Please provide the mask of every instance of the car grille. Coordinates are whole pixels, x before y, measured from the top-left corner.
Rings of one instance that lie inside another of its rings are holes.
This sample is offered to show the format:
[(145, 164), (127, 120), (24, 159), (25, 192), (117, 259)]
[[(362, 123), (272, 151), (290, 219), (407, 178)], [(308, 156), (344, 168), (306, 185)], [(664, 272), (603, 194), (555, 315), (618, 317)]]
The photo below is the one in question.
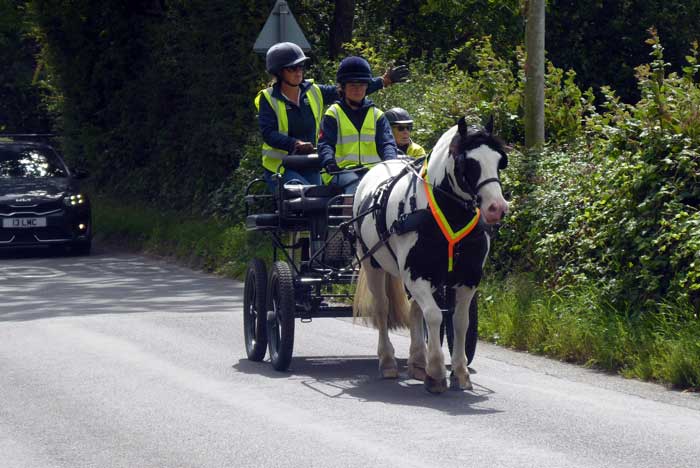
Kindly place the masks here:
[(48, 243), (53, 242), (70, 240), (72, 237), (71, 233), (59, 227), (44, 227), (46, 228), (24, 229), (4, 229), (0, 230), (0, 245), (5, 244), (18, 244), (44, 242)]
[(24, 213), (39, 216), (44, 216), (62, 209), (64, 206), (62, 201), (46, 201), (31, 205), (18, 205), (0, 204), (0, 215), (8, 215)]

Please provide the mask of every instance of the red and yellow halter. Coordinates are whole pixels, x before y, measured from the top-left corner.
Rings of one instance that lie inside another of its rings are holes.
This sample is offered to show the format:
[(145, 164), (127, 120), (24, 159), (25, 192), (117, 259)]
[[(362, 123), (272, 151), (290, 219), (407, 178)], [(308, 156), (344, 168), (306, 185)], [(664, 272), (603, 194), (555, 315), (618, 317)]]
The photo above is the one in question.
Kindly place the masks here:
[(434, 196), (432, 184), (429, 183), (427, 164), (427, 158), (422, 170), (423, 183), (431, 212), (436, 222), (440, 228), (443, 234), (448, 243), (448, 272), (453, 271), (453, 261), (455, 245), (474, 230), (478, 223), (480, 215), (480, 210), (477, 206), (476, 211), (474, 216), (467, 225), (455, 233), (449, 224), (446, 218), (442, 212)]

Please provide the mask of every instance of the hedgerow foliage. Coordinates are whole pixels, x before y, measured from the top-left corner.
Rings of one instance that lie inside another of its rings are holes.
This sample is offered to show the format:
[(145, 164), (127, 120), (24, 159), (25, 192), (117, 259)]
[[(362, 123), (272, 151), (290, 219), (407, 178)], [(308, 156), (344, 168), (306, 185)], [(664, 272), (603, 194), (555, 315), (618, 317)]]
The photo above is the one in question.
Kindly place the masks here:
[[(576, 74), (547, 64), (545, 100), (548, 146), (541, 155), (526, 155), (514, 150), (509, 169), (502, 174), (507, 195), (511, 198), (511, 211), (499, 233), (491, 263), (499, 272), (534, 271), (542, 282), (562, 293), (575, 286), (600, 290), (600, 300), (625, 310), (652, 310), (665, 301), (697, 305), (700, 297), (700, 160), (698, 156), (700, 140), (700, 97), (697, 44), (691, 48), (683, 73), (668, 73), (661, 43), (653, 29), (648, 43), (652, 49), (650, 63), (637, 67), (637, 79), (641, 100), (635, 105), (624, 104), (611, 89), (604, 87), (605, 103), (596, 109), (592, 90), (582, 90), (575, 84)], [(513, 63), (496, 56), (488, 38), (469, 42), (435, 63), (419, 58), (410, 62), (412, 82), (395, 86), (371, 96), (381, 109), (400, 105), (409, 111), (415, 121), (414, 139), (428, 148), (462, 115), (474, 122), (494, 114), (498, 133), (518, 149), (522, 140), (522, 73), (513, 73)], [(347, 49), (368, 59), (376, 73), (384, 70), (390, 62), (367, 43), (355, 42)], [(314, 71), (319, 77), (333, 77), (335, 63), (320, 63)], [(456, 57), (467, 54), (478, 67), (468, 70), (455, 66)], [(517, 52), (518, 70), (523, 70), (523, 53)]]
[(42, 89), (34, 80), (37, 67), (33, 56), (39, 51), (36, 44), (31, 38), (31, 26), (26, 20), (24, 2), (17, 0), (0, 0), (0, 132), (15, 133), (47, 133), (50, 128), (49, 119), (41, 102), (43, 94)]
[(698, 85), (698, 46), (694, 44), (682, 74), (667, 73), (661, 44), (655, 32), (651, 30), (651, 63), (637, 67), (636, 73), (641, 100), (634, 106), (621, 103), (612, 90), (604, 87), (605, 103), (601, 112), (596, 112), (584, 102), (585, 114), (581, 131), (568, 133), (564, 142), (553, 140), (539, 159), (526, 162), (535, 164), (533, 179), (526, 180), (527, 172), (509, 173), (508, 178), (514, 189), (511, 216), (501, 234), (496, 259), (500, 268), (534, 270), (548, 286), (562, 290), (572, 285), (593, 285), (599, 289), (602, 299), (623, 308), (631, 304), (636, 311), (656, 309), (664, 301), (694, 304), (697, 313), (700, 297), (700, 89)]
[(44, 57), (60, 93), (60, 131), (64, 137), (64, 152), (90, 166), (96, 187), (123, 197), (155, 201), (164, 206), (201, 209), (207, 203), (209, 195), (237, 166), (249, 134), (255, 130), (252, 100), (264, 75), (262, 60), (252, 52), (252, 40), (260, 29), (268, 13), (268, 5), (251, 0), (233, 2), (222, 0), (169, 1), (165, 2), (138, 0), (121, 2), (107, 1), (31, 0), (30, 5)]

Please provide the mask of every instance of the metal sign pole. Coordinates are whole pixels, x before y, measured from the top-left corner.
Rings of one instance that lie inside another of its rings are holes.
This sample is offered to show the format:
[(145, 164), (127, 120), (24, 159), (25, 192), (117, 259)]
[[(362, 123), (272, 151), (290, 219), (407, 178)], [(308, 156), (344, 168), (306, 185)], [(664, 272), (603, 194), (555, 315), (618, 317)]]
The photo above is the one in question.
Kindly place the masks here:
[(279, 8), (279, 41), (286, 37), (286, 31), (287, 15), (289, 14), (289, 10), (286, 2), (281, 2)]

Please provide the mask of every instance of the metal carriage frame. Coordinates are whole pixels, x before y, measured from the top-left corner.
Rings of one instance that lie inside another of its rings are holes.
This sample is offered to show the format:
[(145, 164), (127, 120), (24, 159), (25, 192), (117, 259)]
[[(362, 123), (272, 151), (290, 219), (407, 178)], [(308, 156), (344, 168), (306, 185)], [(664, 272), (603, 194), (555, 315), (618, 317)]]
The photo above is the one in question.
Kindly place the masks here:
[[(258, 178), (249, 183), (245, 188), (246, 227), (248, 231), (260, 232), (271, 238), (273, 249), (273, 261), (269, 272), (261, 257), (252, 258), (247, 268), (244, 287), (244, 335), (247, 357), (253, 361), (263, 361), (268, 350), (273, 368), (279, 371), (286, 371), (291, 363), (294, 344), (295, 319), (308, 322), (315, 318), (352, 317), (351, 294), (334, 292), (334, 286), (352, 284), (359, 270), (360, 259), (355, 250), (353, 223), (374, 210), (361, 213), (356, 217), (351, 216), (354, 194), (343, 194), (339, 187), (331, 185), (308, 186), (277, 183), (274, 193), (270, 193), (265, 180)], [(436, 293), (436, 299), (443, 310), (444, 319), (440, 331), (440, 340), (447, 336), (449, 352), (453, 347), (452, 315), (455, 307), (454, 292), (446, 287)], [(470, 305), (470, 325), (467, 333), (465, 349), (469, 364), (473, 360), (477, 341), (478, 312), (476, 296)], [(290, 155), (284, 161), (282, 167), (296, 169), (315, 167), (319, 163), (317, 155)], [(281, 182), (280, 169), (274, 176)], [(263, 188), (262, 193), (254, 193), (258, 187)]]
[[(261, 193), (254, 193), (259, 187), (267, 189), (267, 181), (255, 178), (245, 189), (246, 216), (246, 230), (260, 232), (271, 238), (273, 249), (273, 263), (268, 273), (264, 260), (254, 257), (248, 265), (244, 289), (244, 335), (248, 358), (254, 361), (262, 361), (268, 348), (273, 367), (280, 371), (288, 370), (293, 352), (295, 319), (306, 322), (316, 318), (339, 317), (352, 317), (352, 306), (346, 302), (352, 300), (352, 294), (336, 292), (335, 285), (350, 285), (359, 270), (359, 260), (355, 254), (352, 224), (355, 220), (351, 215), (353, 195), (343, 193), (339, 187), (331, 185), (298, 185), (277, 183), (274, 193), (265, 190)], [(313, 155), (293, 155), (286, 158), (282, 167), (296, 169), (313, 167), (318, 164), (318, 158)], [(280, 170), (274, 177), (281, 181)]]

